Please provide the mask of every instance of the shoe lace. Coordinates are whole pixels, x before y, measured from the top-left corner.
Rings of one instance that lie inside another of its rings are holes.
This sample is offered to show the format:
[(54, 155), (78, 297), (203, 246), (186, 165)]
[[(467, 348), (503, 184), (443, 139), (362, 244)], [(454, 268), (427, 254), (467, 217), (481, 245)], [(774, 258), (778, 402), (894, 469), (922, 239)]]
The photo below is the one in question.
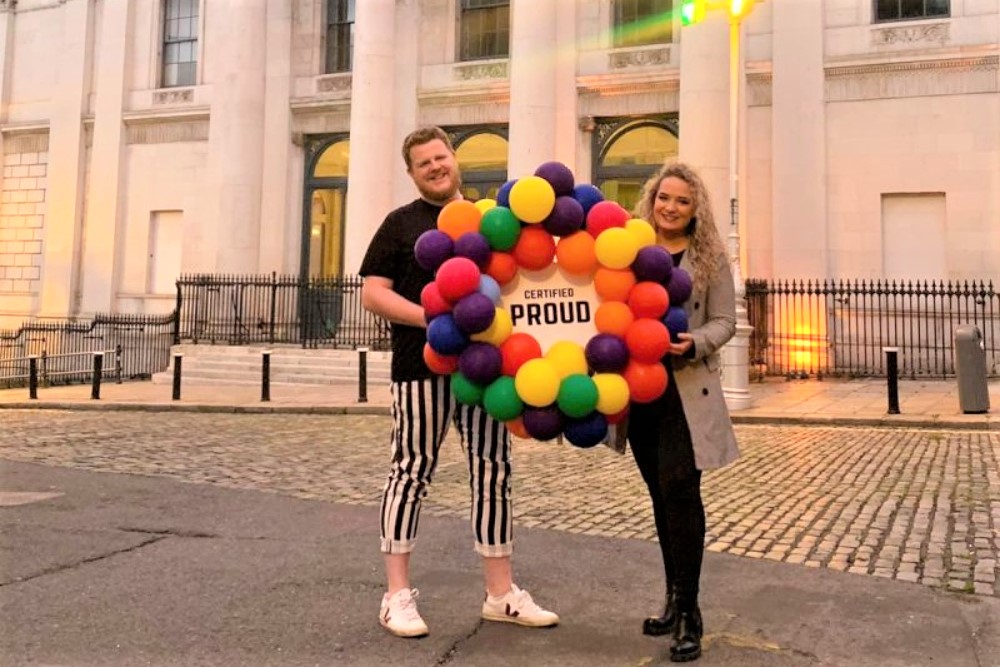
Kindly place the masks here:
[(537, 604), (534, 602), (532, 596), (527, 591), (517, 588), (515, 588), (513, 596), (513, 607), (522, 612), (536, 613), (544, 610)]
[(409, 622), (421, 620), (416, 604), (416, 599), (419, 595), (419, 591), (415, 588), (409, 590), (409, 595), (399, 595), (394, 606), (397, 613)]

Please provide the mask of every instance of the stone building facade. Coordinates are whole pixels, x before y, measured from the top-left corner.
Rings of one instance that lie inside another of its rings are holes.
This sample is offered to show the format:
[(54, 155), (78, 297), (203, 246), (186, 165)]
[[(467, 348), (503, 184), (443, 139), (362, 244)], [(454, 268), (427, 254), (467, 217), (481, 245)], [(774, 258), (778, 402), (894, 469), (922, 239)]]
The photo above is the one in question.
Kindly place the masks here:
[(995, 279), (1000, 273), (1000, 0), (760, 0), (739, 26), (738, 87), (730, 87), (730, 25), (725, 13), (710, 9), (703, 22), (686, 28), (668, 0), (1, 0), (0, 16), (0, 329), (37, 316), (83, 316), (99, 312), (166, 312), (174, 306), (174, 280), (182, 273), (353, 273), (384, 214), (415, 195), (399, 154), (401, 139), (418, 124), (439, 124), (454, 136), (470, 196), (487, 196), (504, 180), (528, 174), (541, 162), (558, 159), (573, 168), (578, 181), (598, 184), (611, 196), (630, 201), (655, 165), (675, 155), (696, 165), (708, 179), (723, 234), (731, 232), (731, 199), (737, 199), (743, 273), (749, 277)]

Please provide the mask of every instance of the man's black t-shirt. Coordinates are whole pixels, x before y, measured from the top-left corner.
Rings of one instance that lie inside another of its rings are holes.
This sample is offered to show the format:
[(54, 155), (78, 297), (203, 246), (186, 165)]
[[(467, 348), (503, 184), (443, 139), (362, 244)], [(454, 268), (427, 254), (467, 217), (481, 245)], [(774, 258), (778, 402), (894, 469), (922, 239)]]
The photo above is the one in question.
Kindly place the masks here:
[[(417, 238), (426, 231), (436, 228), (436, 220), (442, 208), (418, 199), (393, 211), (387, 216), (371, 241), (359, 271), (361, 276), (377, 276), (392, 280), (393, 290), (408, 300), (419, 304), (422, 289), (435, 278), (433, 274), (419, 266), (415, 260), (414, 247)], [(432, 374), (423, 361), (423, 347), (426, 341), (426, 329), (392, 323), (392, 381), (399, 382), (429, 378)]]

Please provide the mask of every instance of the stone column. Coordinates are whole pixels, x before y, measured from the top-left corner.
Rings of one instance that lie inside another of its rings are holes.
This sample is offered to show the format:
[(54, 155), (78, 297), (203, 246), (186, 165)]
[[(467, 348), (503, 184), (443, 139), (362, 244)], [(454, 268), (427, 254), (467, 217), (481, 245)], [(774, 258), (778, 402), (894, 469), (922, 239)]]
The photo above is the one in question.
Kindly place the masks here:
[(51, 105), (46, 201), (47, 205), (43, 241), (40, 304), (40, 316), (66, 316), (75, 312), (79, 286), (84, 138), (82, 120), (87, 76), (91, 61), (94, 3), (84, 0), (76, 0), (62, 5), (51, 16), (62, 24), (56, 31), (59, 36), (51, 45), (51, 59), (58, 64)]
[(773, 77), (772, 92), (772, 145), (773, 269), (775, 278), (827, 278), (829, 263), (827, 247), (827, 209), (825, 188), (826, 156), (823, 49), (823, 4), (796, 0), (772, 0), (773, 41), (772, 46)]
[(128, 57), (128, 29), (131, 3), (127, 0), (108, 0), (101, 4), (101, 24), (100, 43), (95, 46), (96, 72), (95, 79), (96, 98), (86, 211), (82, 269), (82, 292), (81, 311), (88, 314), (116, 311), (115, 295), (120, 259), (124, 238), (121, 233), (120, 188), (123, 147), (123, 131), (122, 114), (124, 101), (125, 67)]
[(286, 258), (293, 254), (288, 252), (290, 244), (297, 248), (301, 241), (301, 220), (289, 216), (290, 178), (301, 184), (302, 173), (290, 174), (291, 154), (291, 114), (289, 102), (291, 96), (292, 10), (290, 0), (269, 0), (267, 4), (264, 52), (268, 55), (265, 66), (262, 171), (262, 187), (258, 271), (265, 272), (292, 273), (296, 266), (288, 264)]
[(396, 11), (394, 0), (366, 0), (356, 4), (351, 103), (349, 185), (346, 214), (345, 269), (348, 273), (356, 272), (372, 237), (387, 213), (395, 207), (392, 183), (404, 168), (394, 130), (396, 123), (395, 37)]
[(539, 164), (556, 158), (559, 69), (557, 59), (558, 47), (557, 12), (556, 5), (566, 3), (538, 2), (531, 0), (512, 0), (510, 8), (511, 16), (510, 70), (509, 149), (508, 174), (510, 178), (518, 178), (532, 174)]
[(207, 235), (207, 243), (215, 245), (205, 254), (207, 261), (215, 263), (206, 270), (228, 273), (255, 273), (259, 271), (265, 103), (266, 31), (266, 0), (220, 0), (201, 4), (206, 13), (205, 60), (202, 71), (203, 81), (211, 86), (211, 95), (207, 192), (215, 200), (205, 209), (213, 212), (212, 218), (202, 222), (215, 233)]

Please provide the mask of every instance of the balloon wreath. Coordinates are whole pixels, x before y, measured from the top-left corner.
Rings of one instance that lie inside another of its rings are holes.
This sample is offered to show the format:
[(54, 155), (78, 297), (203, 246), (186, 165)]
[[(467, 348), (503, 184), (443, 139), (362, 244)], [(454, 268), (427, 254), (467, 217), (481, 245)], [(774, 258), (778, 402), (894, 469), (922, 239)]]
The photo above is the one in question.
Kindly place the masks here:
[[(689, 324), (682, 305), (690, 295), (693, 283), (686, 271), (674, 267), (669, 252), (657, 244), (655, 231), (647, 221), (632, 218), (620, 204), (605, 199), (599, 189), (590, 184), (574, 184), (573, 174), (563, 163), (545, 162), (530, 176), (509, 181), (500, 188), (496, 200), (456, 200), (446, 205), (438, 216), (437, 229), (424, 232), (414, 244), (416, 262), (436, 275), (420, 294), (428, 324), (423, 360), (434, 374), (450, 375), (453, 395), (462, 404), (479, 405), (516, 435), (546, 441), (562, 434), (576, 447), (591, 447), (606, 437), (608, 425), (619, 422), (628, 411), (629, 400), (646, 404), (661, 396), (667, 385), (667, 373), (660, 360)], [(590, 279), (601, 302), (593, 316), (594, 334), (585, 345), (562, 339), (545, 350), (531, 333), (515, 332), (511, 315), (503, 305), (502, 290), (518, 276), (520, 270), (536, 271), (549, 268), (554, 259), (561, 271)]]

